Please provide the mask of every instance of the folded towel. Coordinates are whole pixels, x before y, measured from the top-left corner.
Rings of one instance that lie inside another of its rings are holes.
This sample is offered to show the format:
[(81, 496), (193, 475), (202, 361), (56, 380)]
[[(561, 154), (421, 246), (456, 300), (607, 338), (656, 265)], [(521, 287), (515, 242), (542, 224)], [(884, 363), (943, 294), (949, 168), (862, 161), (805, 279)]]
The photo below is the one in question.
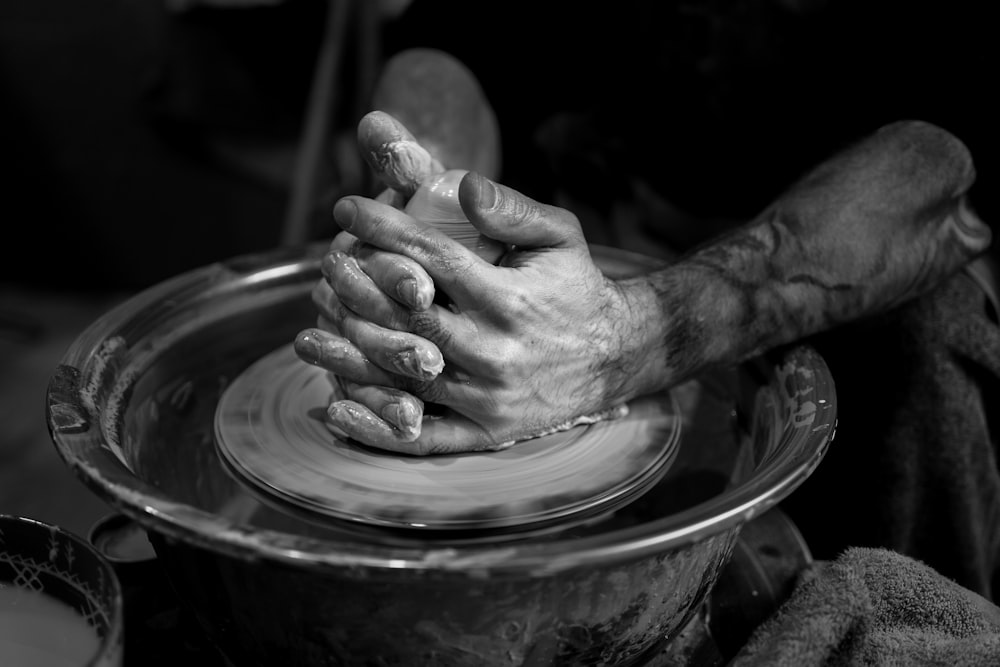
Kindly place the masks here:
[(838, 397), (838, 432), (824, 461), (806, 482), (781, 505), (795, 522), (818, 560), (832, 560), (849, 547), (885, 548), (918, 559), (945, 576), (991, 600), (1000, 599), (1000, 477), (996, 459), (1000, 445), (1000, 328), (991, 295), (982, 286), (983, 275), (963, 271), (930, 293), (867, 322), (860, 322), (816, 337), (813, 342), (831, 368)]
[(803, 573), (794, 592), (778, 612), (759, 627), (729, 665), (743, 667), (792, 665), (796, 667), (848, 665), (1000, 665), (1000, 607), (946, 577), (919, 561), (885, 549), (850, 548), (834, 561), (817, 561)]

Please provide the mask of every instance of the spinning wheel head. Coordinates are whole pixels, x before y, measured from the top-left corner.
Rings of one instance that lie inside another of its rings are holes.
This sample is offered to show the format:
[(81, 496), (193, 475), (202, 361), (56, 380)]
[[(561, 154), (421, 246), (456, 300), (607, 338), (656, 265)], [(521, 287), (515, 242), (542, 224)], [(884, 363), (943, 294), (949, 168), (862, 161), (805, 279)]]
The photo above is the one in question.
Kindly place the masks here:
[(223, 459), (236, 476), (263, 497), (289, 510), (323, 519), (342, 520), (375, 527), (413, 530), (516, 531), (573, 525), (616, 510), (650, 488), (664, 475), (678, 448), (681, 418), (672, 394), (651, 395), (633, 403), (626, 418), (586, 425), (521, 443), (502, 451), (420, 457), (378, 450), (337, 438), (326, 426), (326, 408), (334, 392), (333, 380), (326, 371), (298, 360), (290, 344), (263, 357), (238, 376), (221, 397), (215, 416), (216, 444)]

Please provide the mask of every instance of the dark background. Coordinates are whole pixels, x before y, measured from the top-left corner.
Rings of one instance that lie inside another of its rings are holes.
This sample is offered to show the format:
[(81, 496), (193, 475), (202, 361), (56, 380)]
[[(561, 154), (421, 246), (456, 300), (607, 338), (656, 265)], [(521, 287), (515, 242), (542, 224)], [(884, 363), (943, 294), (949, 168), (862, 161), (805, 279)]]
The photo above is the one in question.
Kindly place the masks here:
[[(916, 117), (944, 126), (968, 144), (979, 170), (972, 202), (988, 222), (996, 219), (997, 144), (994, 135), (997, 25), (988, 18), (988, 3), (821, 0), (764, 0), (585, 3), (507, 2), (488, 4), (435, 0), (413, 3), (401, 13), (386, 11), (375, 29), (352, 22), (337, 86), (329, 145), (324, 147), (312, 208), (311, 238), (330, 235), (329, 206), (352, 182), (345, 170), (344, 148), (364, 107), (368, 82), (356, 61), (366, 46), (380, 59), (411, 46), (439, 47), (461, 58), (477, 74), (498, 115), (503, 135), (504, 181), (542, 200), (562, 187), (601, 208), (625, 193), (629, 177), (639, 176), (673, 204), (696, 217), (746, 218), (756, 213), (803, 171), (833, 151), (890, 121)], [(181, 10), (163, 0), (5, 0), (0, 6), (0, 75), (5, 256), (2, 279), (8, 283), (76, 289), (140, 289), (191, 267), (279, 244), (312, 74), (328, 4), (313, 0), (290, 0), (260, 7), (193, 2)]]

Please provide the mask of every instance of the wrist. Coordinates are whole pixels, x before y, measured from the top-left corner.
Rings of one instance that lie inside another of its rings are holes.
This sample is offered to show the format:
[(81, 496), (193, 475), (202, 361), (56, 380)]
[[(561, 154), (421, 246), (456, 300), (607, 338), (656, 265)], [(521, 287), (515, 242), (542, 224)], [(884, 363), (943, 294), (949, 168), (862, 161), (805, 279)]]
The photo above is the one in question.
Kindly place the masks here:
[(690, 378), (708, 367), (735, 362), (745, 355), (745, 347), (752, 335), (744, 335), (740, 321), (745, 315), (745, 303), (731, 284), (696, 265), (682, 261), (665, 269), (620, 281), (619, 285), (626, 303), (631, 332), (623, 343), (624, 352), (630, 360), (631, 372), (626, 382), (625, 393), (632, 397), (664, 389)]
[(677, 375), (668, 346), (669, 337), (667, 333), (673, 323), (668, 315), (669, 311), (664, 308), (656, 284), (656, 278), (662, 275), (663, 271), (653, 274), (642, 275), (614, 281), (621, 298), (621, 310), (616, 329), (615, 352), (621, 357), (619, 383), (615, 390), (618, 402), (627, 400), (663, 389), (671, 385)]

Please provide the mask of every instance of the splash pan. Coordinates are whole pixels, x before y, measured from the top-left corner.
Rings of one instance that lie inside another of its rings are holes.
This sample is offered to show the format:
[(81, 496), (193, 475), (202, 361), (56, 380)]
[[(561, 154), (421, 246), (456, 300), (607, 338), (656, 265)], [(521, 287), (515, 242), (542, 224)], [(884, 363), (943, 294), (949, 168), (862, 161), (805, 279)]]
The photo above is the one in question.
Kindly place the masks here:
[[(319, 261), (327, 245), (241, 258), (184, 274), (137, 295), (96, 321), (70, 347), (49, 384), (47, 421), (58, 453), (86, 485), (146, 529), (167, 576), (208, 635), (234, 665), (294, 664), (521, 665), (638, 664), (683, 627), (710, 592), (744, 524), (791, 493), (819, 464), (833, 435), (836, 414), (834, 386), (824, 361), (808, 346), (783, 349), (732, 369), (717, 369), (649, 400), (674, 407), (681, 431), (663, 475), (611, 511), (595, 513), (585, 522), (493, 541), (464, 542), (446, 535), (404, 535), (387, 544), (348, 519), (307, 520), (279, 504), (266, 502), (232, 475), (216, 448), (214, 417), (220, 401), (237, 377), (314, 322), (309, 292), (320, 275)], [(595, 246), (591, 253), (604, 271), (615, 278), (655, 267), (649, 258)]]

